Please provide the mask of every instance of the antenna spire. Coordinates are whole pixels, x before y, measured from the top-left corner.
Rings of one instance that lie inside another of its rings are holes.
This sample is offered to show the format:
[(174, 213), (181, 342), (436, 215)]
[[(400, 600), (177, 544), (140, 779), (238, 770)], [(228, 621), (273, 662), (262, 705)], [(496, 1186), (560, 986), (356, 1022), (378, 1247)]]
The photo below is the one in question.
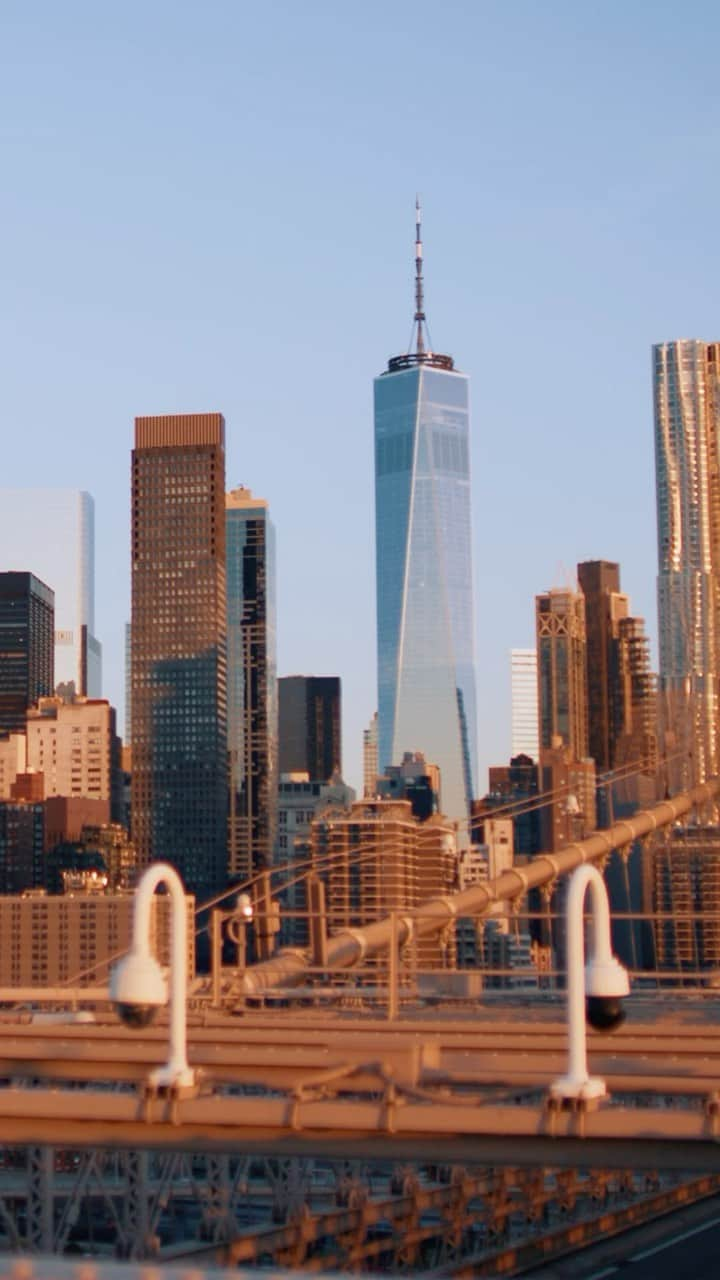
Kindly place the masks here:
[(431, 338), (427, 323), (424, 305), (422, 222), (420, 198), (417, 194), (415, 208), (416, 218), (415, 253), (415, 311), (407, 351), (402, 355), (392, 357), (388, 362), (387, 372), (391, 373), (426, 365), (430, 367), (450, 371), (454, 369), (453, 357), (433, 352)]
[(415, 253), (415, 311), (414, 320), (416, 328), (416, 354), (421, 357), (425, 352), (423, 327), (426, 327), (426, 319), (424, 309), (423, 264), (423, 251), (421, 222), (422, 218), (420, 200), (419, 195), (416, 195), (416, 230)]

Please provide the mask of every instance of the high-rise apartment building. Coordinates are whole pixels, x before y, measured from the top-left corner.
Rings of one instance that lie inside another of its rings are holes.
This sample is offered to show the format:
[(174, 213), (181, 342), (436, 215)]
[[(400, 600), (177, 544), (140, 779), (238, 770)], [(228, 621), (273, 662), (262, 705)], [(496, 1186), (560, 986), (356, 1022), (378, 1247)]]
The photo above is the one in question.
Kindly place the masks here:
[(54, 685), (54, 596), (52, 590), (31, 572), (2, 572), (0, 576), (0, 733), (25, 732), (25, 721), (28, 708), (41, 697), (52, 693)]
[(74, 683), (77, 694), (100, 698), (102, 691), (102, 651), (95, 630), (94, 502), (90, 494), (80, 490), (57, 488), (0, 488), (0, 570), (27, 568), (43, 580), (55, 593), (55, 657), (54, 676), (56, 684)]
[(245, 880), (258, 870), (271, 865), (275, 845), (277, 817), (278, 702), (276, 660), (275, 595), (275, 535), (266, 500), (254, 498), (250, 490), (240, 486), (226, 496), (227, 601), (228, 622), (227, 675), (227, 713), (230, 780), (229, 813), (229, 870), (231, 877)]
[(641, 771), (635, 775), (631, 793), (641, 807), (648, 807), (656, 797), (656, 774), (658, 759), (657, 734), (657, 683), (655, 674), (651, 671), (649, 641), (641, 618), (628, 617), (619, 619), (616, 639), (614, 643), (615, 667), (613, 721), (614, 731), (612, 765), (614, 769), (628, 773), (632, 765)]
[(537, 653), (535, 649), (511, 649), (511, 756), (528, 755), (532, 760), (537, 761), (539, 750), (537, 671)]
[(717, 968), (720, 963), (720, 827), (695, 825), (686, 827), (674, 826), (656, 835), (648, 852), (650, 861), (646, 871), (646, 884), (649, 879), (652, 898), (652, 911), (655, 916), (653, 935), (656, 962), (659, 968), (692, 971)]
[[(328, 924), (331, 932), (370, 924), (387, 916), (390, 911), (409, 911), (425, 900), (451, 892), (457, 880), (457, 850), (453, 824), (438, 814), (421, 823), (413, 815), (409, 800), (356, 801), (349, 810), (331, 808), (318, 815), (311, 828), (312, 860), (318, 875), (325, 881)], [(446, 937), (416, 938), (403, 947), (401, 962), (412, 960), (420, 967), (453, 967), (455, 956), (455, 940), (451, 930)], [(384, 957), (369, 960), (371, 966), (386, 965)]]
[(655, 771), (657, 762), (656, 683), (650, 668), (649, 644), (642, 619), (630, 616), (629, 597), (621, 591), (619, 565), (604, 561), (588, 561), (578, 565), (578, 578), (585, 600), (589, 752), (600, 774), (611, 772), (615, 775), (612, 801), (606, 785), (598, 796), (602, 825), (611, 820), (618, 805), (627, 811), (641, 804), (653, 804), (655, 797)]
[(718, 682), (720, 678), (720, 470), (719, 461), (720, 393), (720, 344), (693, 340), (680, 340), (657, 344), (653, 350), (653, 365), (658, 542), (659, 700), (668, 782), (672, 790), (699, 782), (719, 772)]
[(611, 769), (613, 758), (614, 728), (612, 721), (613, 641), (617, 635), (617, 624), (620, 618), (628, 616), (629, 608), (628, 597), (620, 592), (620, 573), (618, 564), (604, 561), (588, 561), (578, 565), (578, 580), (585, 602), (586, 654), (586, 677), (588, 701), (588, 732), (589, 754), (594, 760), (599, 772)]
[(536, 597), (536, 625), (538, 668), (538, 700), (540, 748), (551, 748), (561, 744), (570, 749), (574, 758), (578, 760), (588, 757), (585, 606), (583, 593), (565, 589), (554, 589)]
[(279, 696), (279, 773), (307, 773), (311, 781), (329, 781), (333, 774), (341, 774), (341, 682), (338, 676), (286, 676), (278, 680)]
[(163, 858), (178, 867), (186, 885), (201, 900), (226, 885), (227, 878), (226, 582), (224, 420), (219, 413), (136, 418), (132, 475), (132, 833), (140, 864)]
[(414, 349), (393, 359), (374, 383), (379, 771), (400, 762), (405, 751), (420, 751), (440, 767), (443, 813), (466, 823), (475, 789), (476, 730), (469, 445), (468, 378), (454, 368), (453, 358), (432, 351), (424, 313), (420, 216), (418, 208), (416, 230), (416, 291)]

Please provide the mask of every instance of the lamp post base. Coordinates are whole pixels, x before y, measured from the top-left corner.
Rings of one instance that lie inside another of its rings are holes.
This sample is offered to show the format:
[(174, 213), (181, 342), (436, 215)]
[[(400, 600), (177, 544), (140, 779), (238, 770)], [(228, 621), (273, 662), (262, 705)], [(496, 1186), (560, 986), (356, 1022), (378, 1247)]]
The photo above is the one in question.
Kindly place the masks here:
[(566, 1100), (590, 1100), (603, 1098), (607, 1096), (607, 1088), (604, 1080), (594, 1077), (587, 1077), (579, 1079), (567, 1076), (554, 1081), (550, 1086), (550, 1097), (559, 1101)]
[(195, 1070), (186, 1065), (177, 1065), (169, 1063), (151, 1071), (148, 1077), (148, 1082), (152, 1088), (193, 1088), (196, 1083), (196, 1074)]

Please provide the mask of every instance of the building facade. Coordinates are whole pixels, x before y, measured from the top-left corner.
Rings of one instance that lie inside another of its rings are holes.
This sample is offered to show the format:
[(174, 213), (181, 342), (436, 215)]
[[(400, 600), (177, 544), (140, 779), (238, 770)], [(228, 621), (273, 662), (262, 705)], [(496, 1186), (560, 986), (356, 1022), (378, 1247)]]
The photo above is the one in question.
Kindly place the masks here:
[(422, 249), (418, 209), (416, 237), (416, 294), (414, 350), (390, 360), (386, 371), (375, 380), (374, 389), (379, 772), (400, 761), (405, 751), (420, 751), (440, 767), (443, 812), (466, 825), (476, 782), (476, 716), (471, 535), (468, 378), (454, 368), (453, 358), (431, 351), (425, 320), (422, 286)]
[(306, 773), (281, 774), (278, 789), (278, 831), (275, 864), (287, 868), (287, 874), (278, 891), (282, 909), (280, 942), (284, 945), (303, 946), (307, 944), (309, 933), (307, 919), (307, 876), (311, 853), (311, 824), (321, 811), (327, 808), (348, 811), (356, 799), (355, 791), (344, 783), (339, 775), (326, 782), (311, 781)]
[(684, 827), (676, 826), (656, 835), (649, 851), (652, 871), (646, 879), (651, 880), (652, 910), (656, 917), (653, 930), (657, 968), (693, 972), (717, 968), (720, 964), (720, 827), (697, 825)]
[(406, 751), (400, 764), (388, 767), (383, 775), (379, 776), (376, 781), (376, 796), (380, 799), (402, 799), (410, 801), (413, 815), (423, 822), (439, 811), (440, 803), (440, 775), (438, 767), (426, 761), (421, 752), (411, 753)]
[(538, 708), (540, 748), (555, 747), (558, 737), (578, 761), (589, 755), (587, 707), (585, 604), (583, 593), (565, 589), (553, 589), (536, 597), (536, 623), (538, 674)]
[(51, 587), (55, 598), (55, 650), (54, 677), (56, 685), (73, 683), (77, 694), (100, 698), (102, 691), (102, 649), (95, 633), (95, 570), (94, 501), (88, 492), (59, 488), (0, 488), (0, 570), (26, 567)]
[(341, 680), (336, 676), (325, 677), (296, 675), (281, 678), (278, 683), (279, 693), (279, 773), (305, 772), (314, 781), (329, 781), (333, 774), (341, 773)]
[(43, 884), (44, 866), (44, 828), (45, 816), (43, 803), (15, 800), (0, 802), (0, 894), (18, 894)]
[(720, 424), (720, 344), (681, 339), (653, 347), (653, 366), (658, 547), (659, 704), (668, 787), (673, 790), (689, 786), (719, 772), (718, 681), (720, 677), (720, 480), (718, 431)]
[(0, 631), (2, 647), (0, 651), (0, 733), (24, 733), (27, 711), (39, 698), (51, 694), (54, 686), (54, 592), (31, 572), (0, 572)]
[(115, 724), (115, 711), (106, 700), (73, 696), (66, 698), (54, 697), (40, 699), (36, 707), (27, 712), (27, 764), (29, 769), (43, 775), (45, 798), (53, 796), (76, 797), (107, 801), (114, 816), (118, 813), (120, 806), (120, 771), (119, 748)]
[(136, 418), (132, 471), (132, 833), (140, 864), (163, 858), (177, 867), (188, 889), (202, 899), (224, 887), (227, 881), (227, 747), (226, 662), (225, 423), (220, 413)]
[(658, 743), (657, 712), (657, 680), (650, 663), (650, 650), (643, 619), (634, 617), (620, 618), (614, 649), (615, 659), (614, 702), (612, 715), (614, 730), (612, 766), (620, 775), (614, 785), (621, 803), (648, 808), (657, 797)]
[[(87, 893), (49, 895), (39, 892), (19, 896), (0, 896), (0, 986), (39, 987), (70, 983), (83, 986), (107, 983), (109, 966), (131, 943), (134, 900), (133, 894)], [(150, 922), (150, 948), (163, 966), (170, 962), (169, 928), (170, 897), (156, 894), (151, 901)], [(187, 942), (188, 978), (195, 977), (194, 899), (187, 897), (188, 927)]]
[[(327, 809), (311, 825), (311, 847), (314, 870), (325, 883), (328, 926), (331, 933), (343, 929), (370, 925), (394, 911), (401, 912), (417, 907), (422, 901), (451, 892), (456, 883), (458, 858), (454, 826), (438, 815), (422, 823), (414, 818), (409, 800), (355, 801), (349, 813), (344, 809)], [(413, 939), (402, 949), (401, 962), (408, 967), (453, 967), (455, 962), (455, 934), (451, 923), (445, 935)], [(385, 956), (371, 959), (371, 967), (386, 966)]]
[(577, 565), (578, 581), (584, 597), (586, 638), (586, 683), (588, 702), (588, 739), (589, 755), (594, 759), (598, 772), (612, 769), (614, 750), (613, 697), (613, 642), (616, 638), (618, 621), (629, 614), (629, 598), (620, 591), (620, 573), (619, 564), (605, 561), (589, 561)]
[(265, 501), (254, 497), (249, 489), (237, 488), (226, 496), (227, 597), (228, 630), (227, 669), (227, 711), (230, 784), (229, 807), (229, 871), (232, 878), (247, 880), (255, 871), (271, 866), (277, 827), (278, 698), (277, 685), (275, 582), (275, 534)]
[(618, 798), (621, 804), (652, 803), (655, 797), (655, 771), (657, 763), (657, 706), (655, 677), (650, 668), (649, 644), (642, 619), (630, 616), (629, 597), (620, 590), (619, 565), (604, 561), (590, 561), (578, 565), (578, 578), (585, 600), (589, 752), (599, 773), (617, 772)]
[(376, 784), (378, 776), (378, 715), (375, 711), (367, 728), (363, 732), (363, 794), (365, 798), (373, 798), (376, 793)]
[(512, 649), (511, 654), (511, 756), (528, 755), (532, 760), (537, 761), (539, 749), (537, 673), (537, 651), (533, 649)]

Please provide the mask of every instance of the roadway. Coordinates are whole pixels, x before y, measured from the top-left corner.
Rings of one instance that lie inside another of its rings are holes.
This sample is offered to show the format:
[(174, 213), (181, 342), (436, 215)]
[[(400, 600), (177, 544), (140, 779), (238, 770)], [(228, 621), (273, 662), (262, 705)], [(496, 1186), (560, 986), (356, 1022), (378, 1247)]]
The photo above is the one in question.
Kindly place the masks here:
[(692, 1280), (716, 1280), (720, 1272), (720, 1197), (712, 1198), (591, 1246), (579, 1253), (572, 1254), (524, 1272), (533, 1280), (677, 1280), (680, 1276)]

